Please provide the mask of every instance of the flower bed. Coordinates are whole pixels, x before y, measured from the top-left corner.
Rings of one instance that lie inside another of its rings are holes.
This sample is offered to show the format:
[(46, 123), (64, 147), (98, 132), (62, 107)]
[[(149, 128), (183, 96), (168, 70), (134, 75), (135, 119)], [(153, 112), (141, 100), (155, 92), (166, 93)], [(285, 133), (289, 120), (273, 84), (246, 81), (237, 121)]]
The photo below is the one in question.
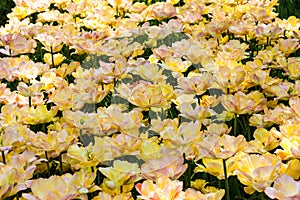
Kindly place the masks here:
[(16, 6), (8, 16), (9, 20), (5, 27), (0, 27), (0, 76), (1, 130), (0, 199), (95, 199), (149, 199), (153, 200), (206, 199), (300, 199), (300, 81), (299, 32), (300, 20), (293, 16), (285, 20), (280, 20), (274, 10), (277, 0), (255, 1), (215, 1), (205, 0), (195, 1), (169, 0), (165, 2), (137, 1), (48, 0), (41, 1), (25, 0), (15, 0)]

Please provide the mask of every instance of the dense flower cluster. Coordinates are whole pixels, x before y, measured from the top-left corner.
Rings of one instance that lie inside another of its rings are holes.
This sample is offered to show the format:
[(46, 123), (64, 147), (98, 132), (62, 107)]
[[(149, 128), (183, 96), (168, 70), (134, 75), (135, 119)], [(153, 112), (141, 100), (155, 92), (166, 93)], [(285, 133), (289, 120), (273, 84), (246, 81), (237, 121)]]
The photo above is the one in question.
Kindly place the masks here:
[(161, 2), (126, 0), (14, 0), (16, 5), (8, 16), (9, 20), (5, 26), (0, 28), (0, 101), (1, 105), (0, 124), (1, 131), (0, 138), (0, 199), (10, 198), (34, 200), (73, 199), (116, 199), (183, 200), (245, 198), (300, 199), (300, 59), (299, 55), (300, 20), (293, 16), (283, 20), (278, 18), (274, 8), (279, 4), (276, 0), (168, 0)]

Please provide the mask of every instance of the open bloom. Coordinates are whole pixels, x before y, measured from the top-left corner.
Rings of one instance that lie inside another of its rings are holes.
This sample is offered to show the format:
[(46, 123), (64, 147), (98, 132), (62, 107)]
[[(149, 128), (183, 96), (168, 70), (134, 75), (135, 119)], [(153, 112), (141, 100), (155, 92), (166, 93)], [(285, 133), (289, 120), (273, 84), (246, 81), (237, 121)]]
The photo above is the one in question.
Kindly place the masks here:
[(233, 95), (229, 94), (221, 96), (221, 102), (227, 111), (238, 114), (244, 114), (262, 110), (264, 105), (265, 105), (266, 101), (263, 94), (258, 91), (254, 91), (246, 95), (246, 94), (242, 92), (238, 92)]
[(286, 174), (290, 176), (295, 179), (299, 179), (300, 175), (300, 160), (298, 159), (293, 159), (289, 160), (286, 164), (282, 164), (282, 166), (280, 172), (282, 174)]
[(198, 120), (202, 123), (207, 125), (208, 119), (209, 118), (216, 114), (215, 113), (214, 110), (210, 109), (210, 107), (208, 106), (204, 106), (196, 104), (197, 105), (193, 106), (194, 104), (185, 103), (185, 102), (181, 104), (179, 109), (181, 113), (180, 115), (188, 119), (193, 120)]
[(178, 78), (178, 81), (179, 93), (201, 95), (206, 92), (209, 87), (213, 84), (214, 80), (213, 74), (205, 72), (201, 74), (194, 73), (190, 73), (189, 72), (188, 77), (182, 77)]
[(130, 163), (126, 161), (115, 160), (113, 164), (113, 167), (100, 167), (99, 170), (102, 173), (107, 177), (104, 181), (103, 184), (105, 185), (104, 188), (108, 188), (112, 190), (113, 190), (123, 185), (128, 185), (132, 184), (137, 181), (140, 180), (140, 170), (137, 163)]
[[(195, 145), (196, 141), (201, 140), (203, 134), (200, 130), (201, 128), (201, 124), (197, 121), (195, 122), (188, 122), (190, 123), (185, 122), (181, 123), (180, 126), (172, 126), (166, 127), (162, 130), (159, 133), (164, 142), (165, 147), (171, 149), (176, 149), (180, 151), (181, 153), (185, 153), (186, 157), (191, 157), (189, 158), (195, 157), (197, 150), (197, 146)], [(172, 124), (176, 125), (176, 123)]]
[(216, 158), (227, 159), (233, 156), (237, 153), (242, 151), (248, 147), (248, 144), (245, 139), (243, 135), (240, 135), (236, 137), (228, 135), (219, 136), (217, 135), (210, 135), (206, 137), (205, 137), (203, 141), (199, 143), (199, 157), (197, 158), (204, 158), (202, 157), (211, 158)]
[(298, 49), (300, 48), (300, 47), (299, 43), (297, 39), (287, 38), (289, 39), (282, 39), (282, 38), (278, 40), (278, 44), (279, 50), (283, 52), (286, 55), (288, 55), (294, 52)]
[(225, 194), (225, 190), (224, 189), (218, 190), (215, 192), (208, 193), (204, 194), (199, 191), (193, 190), (195, 189), (188, 188), (185, 192), (185, 199), (188, 200), (194, 200), (198, 199), (203, 200), (221, 200)]
[(82, 183), (78, 183), (78, 178), (79, 178), (77, 174), (73, 175), (69, 174), (65, 174), (62, 176), (52, 176), (47, 179), (42, 178), (27, 182), (27, 186), (31, 188), (32, 194), (26, 193), (22, 195), (25, 199), (32, 200), (38, 200), (42, 199), (45, 200), (60, 199), (69, 200), (77, 198), (80, 198), (82, 192), (87, 194), (88, 190), (85, 192), (85, 189), (82, 189), (81, 184)]
[(176, 179), (180, 177), (186, 170), (188, 166), (186, 165), (188, 164), (183, 164), (184, 160), (181, 154), (177, 151), (174, 151), (170, 152), (165, 152), (165, 156), (163, 156), (160, 158), (150, 160), (145, 163), (141, 166), (141, 172), (143, 177), (150, 180), (156, 180), (158, 177), (163, 176), (168, 177), (172, 179)]
[(122, 83), (122, 85), (121, 83), (117, 89), (117, 90), (121, 97), (126, 99), (131, 103), (135, 105), (144, 110), (147, 110), (152, 107), (161, 108), (161, 107), (166, 109), (170, 107), (171, 105), (171, 99), (173, 99), (175, 95), (174, 96), (173, 88), (171, 85), (158, 83), (159, 84), (152, 84), (149, 82), (143, 81), (139, 81), (131, 85)]
[(280, 169), (281, 161), (279, 157), (275, 155), (267, 153), (262, 155), (252, 154), (247, 154), (240, 159), (237, 164), (237, 168), (235, 172), (240, 182), (247, 186), (244, 189), (246, 193), (251, 194), (255, 191), (261, 192), (271, 185), (271, 184), (276, 178)]
[(182, 191), (183, 187), (183, 183), (177, 180), (171, 181), (169, 178), (165, 177), (158, 177), (155, 184), (152, 180), (147, 180), (142, 183), (138, 183), (136, 186), (137, 191), (141, 194), (138, 198), (139, 199), (163, 200), (183, 200), (184, 198), (184, 192)]
[[(202, 161), (202, 165), (200, 164), (196, 164), (197, 166), (194, 170), (195, 173), (202, 172), (208, 173), (212, 175), (217, 177), (220, 180), (225, 178), (224, 171), (223, 161), (222, 159), (208, 158), (203, 158)], [(238, 155), (237, 157), (233, 157), (229, 158), (226, 162), (227, 174), (227, 176), (232, 176), (234, 172), (236, 164), (236, 160), (238, 159)]]
[(48, 152), (50, 157), (56, 157), (62, 152), (67, 150), (69, 146), (75, 143), (76, 143), (77, 137), (75, 134), (70, 134), (70, 135), (64, 130), (60, 131), (52, 131), (48, 132), (48, 134), (41, 132), (34, 133), (30, 132), (29, 138), (30, 142), (31, 145), (36, 148)]
[(104, 192), (100, 192), (98, 195), (98, 196), (95, 197), (91, 200), (133, 200), (132, 195), (131, 197), (131, 193), (124, 193), (116, 195), (112, 195)]
[(156, 2), (152, 7), (151, 13), (155, 19), (160, 20), (168, 18), (171, 18), (175, 16), (176, 14), (176, 10), (174, 6), (169, 2)]
[[(50, 66), (55, 67), (53, 66), (57, 66), (62, 63), (65, 59), (65, 58), (62, 54), (58, 53), (57, 53), (53, 55), (51, 55), (50, 53), (46, 53), (44, 56), (44, 60), (46, 64), (47, 63)], [(53, 60), (52, 61), (52, 56), (53, 56)]]
[(21, 120), (26, 124), (38, 124), (47, 123), (53, 120), (58, 110), (58, 109), (52, 107), (49, 111), (47, 108), (47, 105), (38, 105), (34, 108), (35, 107), (28, 107), (28, 106), (20, 108)]
[(277, 140), (280, 138), (276, 138), (276, 135), (272, 132), (274, 132), (274, 128), (273, 128), (269, 131), (263, 128), (257, 128), (254, 132), (254, 138), (256, 139), (249, 142), (250, 147), (252, 147), (251, 150), (253, 148), (254, 152), (260, 152), (265, 153), (274, 149), (278, 146), (279, 146), (280, 140)]
[(269, 197), (273, 199), (275, 198), (280, 200), (284, 200), (295, 199), (295, 200), (300, 198), (300, 181), (296, 181), (291, 177), (289, 175), (283, 174), (275, 180), (273, 187), (267, 187), (265, 190), (265, 192), (268, 196)]
[(20, 155), (14, 156), (11, 159), (8, 163), (4, 165), (2, 164), (0, 167), (0, 197), (1, 199), (5, 199), (16, 194), (20, 191), (25, 190), (27, 189), (26, 184), (25, 184), (27, 180), (31, 179), (33, 175), (36, 168), (35, 164), (33, 163), (37, 161), (36, 157), (32, 154), (34, 153), (26, 151)]

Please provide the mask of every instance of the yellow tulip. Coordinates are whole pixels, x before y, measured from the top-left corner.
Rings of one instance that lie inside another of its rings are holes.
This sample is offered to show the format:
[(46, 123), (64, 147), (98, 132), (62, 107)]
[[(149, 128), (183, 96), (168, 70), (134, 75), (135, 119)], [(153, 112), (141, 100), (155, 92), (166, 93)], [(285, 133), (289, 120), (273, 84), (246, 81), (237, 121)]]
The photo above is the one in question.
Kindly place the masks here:
[(171, 105), (171, 99), (173, 99), (175, 95), (174, 96), (173, 87), (170, 85), (157, 83), (159, 84), (153, 84), (149, 82), (144, 81), (140, 81), (133, 84), (131, 85), (122, 83), (118, 86), (117, 91), (122, 98), (126, 99), (131, 103), (137, 106), (143, 110), (147, 110), (152, 107), (157, 108), (162, 108), (166, 109), (170, 107)]
[[(225, 178), (224, 172), (223, 168), (224, 168), (222, 159), (210, 158), (203, 158), (202, 161), (203, 164), (197, 164), (197, 166), (194, 170), (194, 173), (203, 172), (208, 173), (216, 177), (221, 180)], [(234, 175), (234, 171), (236, 166), (236, 160), (238, 160), (238, 157), (232, 157), (227, 160), (226, 159), (227, 176), (230, 176)]]
[(271, 131), (269, 131), (263, 128), (257, 128), (254, 132), (254, 136), (255, 140), (249, 142), (250, 146), (252, 146), (257, 152), (261, 152), (265, 153), (274, 149), (278, 146), (279, 146), (280, 141), (278, 137)]
[(57, 113), (58, 109), (53, 107), (49, 110), (47, 109), (47, 105), (38, 105), (34, 108), (35, 107), (22, 107), (20, 110), (20, 112), (22, 116), (21, 118), (24, 123), (29, 124), (40, 124), (47, 123), (53, 120), (55, 116)]
[(142, 177), (149, 180), (156, 180), (158, 177), (163, 176), (168, 177), (172, 179), (176, 179), (180, 177), (186, 170), (188, 166), (186, 165), (188, 164), (184, 164), (184, 160), (182, 156), (179, 151), (173, 151), (169, 152), (160, 152), (164, 155), (160, 158), (156, 158), (156, 159), (149, 160), (141, 166), (141, 169)]
[(185, 190), (185, 199), (188, 200), (194, 200), (198, 199), (209, 200), (221, 200), (225, 194), (225, 190), (224, 189), (218, 190), (214, 192), (206, 193), (204, 194), (199, 191), (193, 190), (195, 189), (187, 188), (189, 189)]
[(287, 160), (293, 158), (299, 158), (300, 156), (300, 137), (293, 137), (287, 138), (285, 137), (281, 140), (280, 145), (283, 149), (278, 149), (274, 152), (283, 160)]
[(101, 192), (98, 194), (99, 195), (95, 197), (91, 200), (105, 200), (103, 199), (108, 200), (133, 200), (133, 198), (131, 194), (132, 193), (125, 193), (114, 195), (108, 194), (110, 193)]
[(184, 192), (182, 191), (183, 187), (183, 183), (177, 180), (173, 181), (166, 177), (157, 177), (155, 185), (152, 180), (147, 180), (142, 183), (139, 183), (135, 186), (137, 190), (141, 195), (138, 196), (138, 199), (142, 199), (161, 200), (180, 200), (184, 199)]
[(107, 161), (113, 160), (115, 155), (113, 153), (113, 147), (110, 141), (110, 138), (106, 137), (94, 137), (94, 145), (92, 146), (91, 155), (100, 163)]
[(26, 182), (27, 181), (32, 178), (33, 175), (36, 168), (36, 167), (32, 161), (36, 161), (36, 158), (32, 152), (31, 152), (26, 151), (19, 155), (13, 156), (12, 156), (7, 164), (3, 165), (3, 163), (0, 167), (0, 197), (1, 199), (5, 199), (16, 194), (20, 191), (25, 190), (27, 189)]
[(41, 199), (45, 200), (60, 199), (70, 199), (74, 198), (79, 197), (79, 192), (74, 182), (75, 181), (74, 176), (73, 178), (71, 174), (65, 174), (61, 177), (57, 176), (51, 176), (50, 178), (46, 179), (41, 178), (32, 181), (27, 185), (31, 188), (32, 194), (27, 193), (21, 195), (26, 199)]
[(296, 51), (296, 50), (300, 48), (300, 46), (297, 39), (287, 38), (289, 39), (284, 39), (280, 38), (278, 41), (278, 46), (280, 51), (281, 51), (287, 56), (292, 53)]
[(297, 180), (299, 179), (300, 175), (300, 161), (297, 159), (293, 159), (289, 160), (286, 164), (282, 164), (281, 172), (282, 174), (286, 174), (292, 177)]
[(201, 95), (206, 92), (209, 87), (213, 85), (214, 79), (213, 75), (210, 73), (205, 73), (205, 72), (201, 74), (191, 73), (189, 73), (188, 77), (181, 77), (177, 79), (178, 83), (179, 90), (177, 91), (181, 94), (190, 94)]
[(300, 181), (296, 181), (291, 177), (289, 175), (283, 174), (275, 180), (273, 187), (267, 187), (265, 190), (265, 192), (270, 198), (275, 199), (275, 198), (280, 200), (291, 199), (299, 199), (300, 197)]
[(143, 140), (140, 147), (140, 151), (138, 155), (137, 156), (138, 158), (143, 160), (147, 162), (149, 160), (161, 157), (162, 145), (161, 147), (158, 143), (159, 141), (157, 137), (152, 137), (146, 140)]
[(98, 168), (101, 173), (106, 177), (107, 177), (106, 181), (104, 183), (105, 187), (106, 187), (112, 190), (116, 189), (123, 185), (129, 185), (141, 179), (140, 174), (140, 170), (137, 163), (132, 163), (125, 161), (115, 160), (113, 164), (113, 167), (100, 167)]
[(185, 72), (192, 63), (189, 61), (181, 61), (183, 60), (179, 57), (167, 57), (166, 59), (165, 57), (164, 63), (165, 61), (166, 68), (173, 72), (177, 72), (180, 73)]
[(176, 10), (172, 3), (168, 2), (156, 2), (150, 7), (151, 9), (150, 11), (152, 15), (155, 19), (160, 20), (168, 18), (171, 18), (176, 15)]
[(213, 135), (211, 134), (206, 137), (205, 137), (203, 141), (200, 141), (198, 145), (199, 155), (196, 159), (205, 158), (216, 158), (227, 159), (244, 150), (248, 147), (248, 144), (246, 140), (243, 135), (240, 135), (236, 137), (228, 135), (218, 136), (220, 135)]
[(277, 156), (273, 154), (267, 153), (262, 155), (252, 154), (247, 154), (240, 158), (237, 164), (237, 167), (234, 174), (236, 174), (239, 181), (246, 186), (244, 189), (246, 193), (251, 194), (255, 191), (261, 192), (271, 185), (271, 184), (276, 178), (279, 172), (281, 164), (281, 159)]
[(91, 145), (86, 147), (79, 146), (78, 144), (74, 144), (69, 147), (67, 151), (67, 154), (63, 154), (62, 156), (62, 160), (66, 163), (71, 165), (71, 167), (74, 171), (83, 168), (87, 168), (96, 166), (98, 163), (96, 159), (91, 156), (91, 149), (92, 149)]
[(77, 138), (76, 134), (70, 135), (64, 130), (61, 131), (51, 131), (47, 133), (48, 134), (42, 132), (38, 132), (35, 134), (30, 134), (29, 137), (30, 144), (34, 147), (41, 150), (46, 151), (48, 152), (48, 156), (51, 157), (55, 157), (59, 156), (62, 152), (67, 150), (69, 146), (77, 142)]
[[(54, 54), (53, 57), (53, 61), (52, 62), (52, 55), (50, 53), (46, 53), (44, 56), (44, 60), (46, 64), (47, 63), (50, 66), (54, 67), (55, 66), (57, 66), (62, 63), (65, 59), (65, 58), (62, 54), (58, 53)], [(54, 61), (54, 66), (53, 66), (53, 62)]]
[(263, 110), (263, 106), (265, 105), (266, 101), (263, 94), (257, 91), (255, 91), (246, 95), (246, 94), (242, 92), (238, 92), (233, 95), (229, 94), (225, 95), (222, 95), (221, 100), (222, 105), (224, 106), (226, 110), (232, 113), (241, 114), (251, 113), (255, 111), (258, 111)]

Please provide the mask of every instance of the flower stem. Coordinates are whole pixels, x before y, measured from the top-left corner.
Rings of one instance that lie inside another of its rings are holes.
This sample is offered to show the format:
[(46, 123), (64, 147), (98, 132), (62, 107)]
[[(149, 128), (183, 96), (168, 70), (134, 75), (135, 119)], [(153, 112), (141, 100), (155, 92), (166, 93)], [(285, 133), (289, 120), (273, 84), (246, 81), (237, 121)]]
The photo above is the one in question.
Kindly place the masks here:
[(47, 163), (46, 163), (49, 176), (51, 175), (50, 170), (49, 160), (48, 155), (46, 150), (45, 152), (45, 156), (47, 160)]
[(201, 101), (201, 96), (200, 95), (196, 95), (197, 101), (198, 101), (198, 105), (200, 105)]
[(233, 135), (236, 136), (237, 136), (237, 114), (235, 114), (234, 117), (234, 131)]
[(52, 65), (53, 69), (55, 67), (54, 64), (54, 60), (53, 49), (51, 45), (50, 49), (51, 47), (51, 51)]
[[(29, 103), (29, 107), (33, 106), (32, 105), (32, 100), (31, 93), (28, 98), (30, 99), (28, 99)], [(29, 81), (29, 86), (30, 84), (30, 79)]]
[(246, 118), (247, 117), (243, 118), (244, 125), (245, 131), (246, 129), (247, 140), (250, 141), (251, 139), (251, 135), (249, 123), (248, 124)]
[(31, 96), (27, 97), (29, 98), (29, 107), (33, 106), (32, 105), (32, 97)]
[(185, 182), (184, 186), (185, 184), (184, 188), (186, 189), (190, 187), (191, 175), (192, 174), (191, 169), (191, 162), (187, 160), (186, 160), (185, 156), (185, 153), (184, 155), (184, 159), (187, 161), (188, 166), (187, 169), (186, 173), (184, 175), (184, 184)]
[(226, 200), (230, 200), (229, 191), (229, 186), (227, 174), (226, 160), (224, 158), (223, 161), (223, 165), (225, 180), (225, 198)]
[(63, 173), (63, 166), (62, 159), (62, 155), (60, 152), (59, 156), (60, 170), (60, 175), (64, 174)]
[(2, 151), (2, 156), (3, 164), (6, 164), (5, 153), (6, 152)]

